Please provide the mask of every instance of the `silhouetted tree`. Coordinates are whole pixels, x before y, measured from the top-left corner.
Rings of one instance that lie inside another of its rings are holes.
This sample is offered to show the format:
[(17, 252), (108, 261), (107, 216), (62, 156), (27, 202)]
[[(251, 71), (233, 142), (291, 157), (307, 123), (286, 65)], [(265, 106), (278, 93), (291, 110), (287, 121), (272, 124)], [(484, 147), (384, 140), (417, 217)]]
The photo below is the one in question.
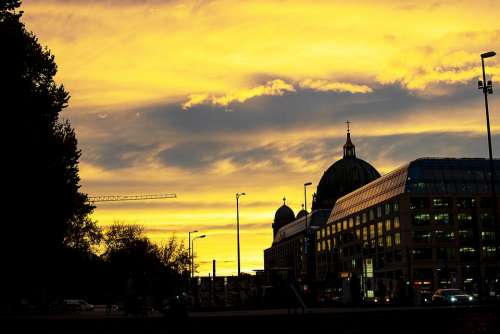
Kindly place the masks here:
[(57, 69), (53, 56), (48, 49), (41, 46), (36, 36), (27, 30), (21, 21), (20, 0), (1, 0), (0, 5), (0, 108), (3, 118), (2, 122), (3, 150), (6, 181), (3, 191), (8, 196), (4, 204), (11, 218), (2, 220), (1, 263), (7, 267), (3, 272), (1, 285), (14, 299), (21, 295), (37, 294), (41, 302), (46, 301), (50, 293), (50, 285), (56, 286), (65, 246), (89, 247), (96, 239), (98, 232), (94, 223), (86, 218), (93, 208), (87, 201), (87, 196), (79, 191), (78, 162), (80, 155), (75, 134), (69, 122), (61, 120), (60, 114), (67, 105), (70, 96), (62, 85), (57, 84), (54, 80)]

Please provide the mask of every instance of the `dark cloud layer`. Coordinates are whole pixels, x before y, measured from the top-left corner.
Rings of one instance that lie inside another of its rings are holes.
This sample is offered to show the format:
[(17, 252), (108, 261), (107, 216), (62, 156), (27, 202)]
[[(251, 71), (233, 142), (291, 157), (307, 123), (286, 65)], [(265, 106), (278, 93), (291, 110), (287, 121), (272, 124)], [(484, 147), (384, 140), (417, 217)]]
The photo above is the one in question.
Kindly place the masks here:
[[(472, 83), (449, 87), (450, 94), (435, 96), (419, 96), (397, 85), (378, 86), (371, 94), (357, 94), (333, 92), (317, 92), (307, 89), (279, 96), (263, 96), (254, 98), (243, 103), (235, 103), (229, 106), (230, 112), (211, 105), (200, 105), (188, 110), (182, 110), (179, 104), (160, 105), (110, 114), (100, 118), (88, 114), (75, 119), (75, 124), (85, 127), (95, 126), (98, 131), (109, 133), (104, 139), (95, 139), (83, 142), (84, 159), (107, 169), (130, 167), (149, 159), (171, 167), (186, 169), (200, 169), (212, 167), (214, 163), (224, 160), (243, 167), (265, 162), (267, 168), (287, 168), (284, 157), (296, 157), (308, 162), (329, 161), (340, 154), (344, 138), (327, 133), (312, 143), (306, 141), (287, 148), (274, 143), (263, 145), (238, 139), (243, 135), (247, 137), (265, 131), (278, 135), (281, 131), (301, 131), (306, 128), (321, 131), (326, 127), (351, 119), (354, 123), (385, 120), (389, 126), (403, 121), (406, 117), (420, 113), (447, 116), (452, 115), (455, 109), (476, 103), (480, 98)], [(485, 156), (484, 136), (470, 133), (448, 133), (444, 123), (442, 132), (365, 137), (361, 132), (354, 131), (353, 135), (359, 154), (373, 160), (406, 161), (418, 157), (431, 155)], [(479, 111), (477, 117), (483, 117)]]

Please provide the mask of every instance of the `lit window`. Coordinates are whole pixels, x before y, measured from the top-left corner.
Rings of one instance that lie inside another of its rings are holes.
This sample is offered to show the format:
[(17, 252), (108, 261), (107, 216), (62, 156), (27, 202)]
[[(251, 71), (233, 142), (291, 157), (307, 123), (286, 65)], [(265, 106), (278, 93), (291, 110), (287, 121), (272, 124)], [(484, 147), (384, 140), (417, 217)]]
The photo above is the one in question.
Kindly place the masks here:
[(337, 233), (340, 233), (342, 229), (342, 225), (341, 222), (338, 222), (337, 225), (337, 231), (336, 229)]
[(460, 227), (472, 226), (473, 222), (473, 218), (472, 215), (463, 213), (459, 213), (458, 215), (457, 213), (457, 222)]
[(390, 231), (391, 231), (391, 221), (392, 220), (388, 219), (386, 221), (385, 227), (386, 233)]
[(434, 220), (437, 224), (448, 225), (450, 224), (450, 218), (448, 213), (442, 213), (434, 215)]
[(370, 239), (374, 239), (375, 237), (375, 226), (374, 224), (370, 224)]
[(392, 235), (387, 235), (386, 238), (386, 247), (392, 247)]
[(426, 225), (430, 224), (430, 214), (424, 213), (426, 214), (417, 214), (413, 215), (412, 219), (412, 223), (415, 225)]
[(324, 251), (326, 248), (326, 243), (323, 239), (322, 244), (322, 250)]
[(381, 222), (380, 221), (377, 225), (377, 233), (379, 237), (381, 237), (383, 233), (383, 223)]
[(351, 218), (349, 218), (349, 228), (353, 228), (354, 226), (354, 220), (351, 216)]
[(367, 229), (367, 227), (363, 227), (363, 239), (364, 241), (368, 240)]
[(344, 220), (343, 223), (343, 229), (344, 231), (347, 230), (347, 220)]
[(316, 238), (319, 239), (321, 238), (321, 231), (317, 230), (319, 231), (316, 231)]
[(327, 226), (326, 229), (326, 235), (329, 236), (330, 236), (331, 232), (331, 226)]
[(395, 201), (393, 204), (393, 210), (394, 212), (398, 212), (399, 210), (399, 201)]
[(356, 229), (356, 234), (357, 240), (361, 240), (361, 231), (360, 229)]
[(364, 225), (367, 221), (367, 214), (365, 211), (362, 215), (362, 222)]
[(379, 237), (378, 240), (378, 246), (380, 247), (384, 247), (384, 239), (383, 237)]
[(369, 219), (370, 221), (374, 219), (374, 213), (373, 209), (370, 209), (369, 214)]
[(326, 234), (325, 228), (321, 229), (321, 237), (324, 238)]
[(331, 249), (331, 241), (329, 238), (327, 241), (327, 245), (329, 252)]
[(394, 241), (395, 245), (400, 245), (401, 241), (400, 237), (400, 233), (395, 233), (394, 237)]
[(317, 251), (320, 252), (321, 250), (321, 243), (319, 242), (317, 242)]
[(482, 231), (481, 234), (481, 240), (484, 241), (494, 241), (495, 239), (495, 232), (487, 231)]
[(446, 208), (450, 206), (450, 199), (448, 198), (433, 198), (432, 201), (432, 206), (435, 208)]
[(331, 227), (332, 229), (332, 234), (335, 234), (336, 232), (336, 225), (334, 224), (333, 223)]
[(492, 257), (496, 255), (495, 247), (488, 246), (484, 246), (483, 248), (482, 246), (482, 255), (486, 257)]
[(394, 217), (394, 228), (395, 230), (400, 228), (400, 225), (399, 216), (395, 216), (397, 217)]
[(361, 223), (361, 218), (358, 214), (356, 217), (355, 224), (357, 226), (359, 226)]

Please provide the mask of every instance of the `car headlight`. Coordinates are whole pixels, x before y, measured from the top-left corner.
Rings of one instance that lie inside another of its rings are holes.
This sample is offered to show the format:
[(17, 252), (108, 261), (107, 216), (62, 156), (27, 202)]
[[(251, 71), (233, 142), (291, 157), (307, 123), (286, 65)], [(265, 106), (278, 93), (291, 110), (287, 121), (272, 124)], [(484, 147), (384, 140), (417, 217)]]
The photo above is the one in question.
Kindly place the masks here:
[(471, 296), (469, 296), (468, 299), (469, 301), (473, 301), (475, 299)]
[(450, 300), (452, 302), (456, 302), (457, 300), (457, 298), (455, 297), (451, 297)]

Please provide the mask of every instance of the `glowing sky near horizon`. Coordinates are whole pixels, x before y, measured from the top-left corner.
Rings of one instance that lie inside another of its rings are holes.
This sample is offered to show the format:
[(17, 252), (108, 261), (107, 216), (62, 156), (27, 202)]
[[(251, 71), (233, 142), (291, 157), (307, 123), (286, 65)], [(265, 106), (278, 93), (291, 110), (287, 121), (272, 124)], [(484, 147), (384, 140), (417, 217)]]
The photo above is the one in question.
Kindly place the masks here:
[[(241, 236), (242, 270), (249, 272), (263, 267), (263, 252), (272, 242), (271, 222), (283, 196), (296, 213), (303, 202), (302, 183), (309, 181), (316, 185), (326, 168), (339, 158), (345, 138), (345, 120), (350, 119), (357, 154), (384, 173), (415, 158), (429, 156), (486, 157), (487, 153), (484, 131), (484, 101), (476, 87), (481, 71), (479, 54), (491, 50), (500, 51), (500, 11), (497, 1), (358, 1), (347, 4), (343, 1), (296, 1), (24, 0), (24, 22), (54, 54), (59, 68), (57, 79), (71, 94), (70, 106), (64, 113), (76, 129), (82, 153), (81, 164), (82, 190), (92, 195), (176, 192), (178, 199), (146, 202), (127, 202), (99, 205), (93, 215), (103, 227), (117, 221), (144, 225), (149, 236), (159, 242), (174, 233), (185, 239), (189, 230), (198, 229), (209, 236), (196, 244), (201, 275), (211, 271), (211, 259), (218, 260), (218, 274), (233, 274), (236, 270), (235, 192), (248, 192), (241, 200)], [(498, 147), (499, 97), (493, 94), (490, 101), (494, 144)], [(487, 60), (487, 70), (496, 83), (500, 75), (499, 57)]]

